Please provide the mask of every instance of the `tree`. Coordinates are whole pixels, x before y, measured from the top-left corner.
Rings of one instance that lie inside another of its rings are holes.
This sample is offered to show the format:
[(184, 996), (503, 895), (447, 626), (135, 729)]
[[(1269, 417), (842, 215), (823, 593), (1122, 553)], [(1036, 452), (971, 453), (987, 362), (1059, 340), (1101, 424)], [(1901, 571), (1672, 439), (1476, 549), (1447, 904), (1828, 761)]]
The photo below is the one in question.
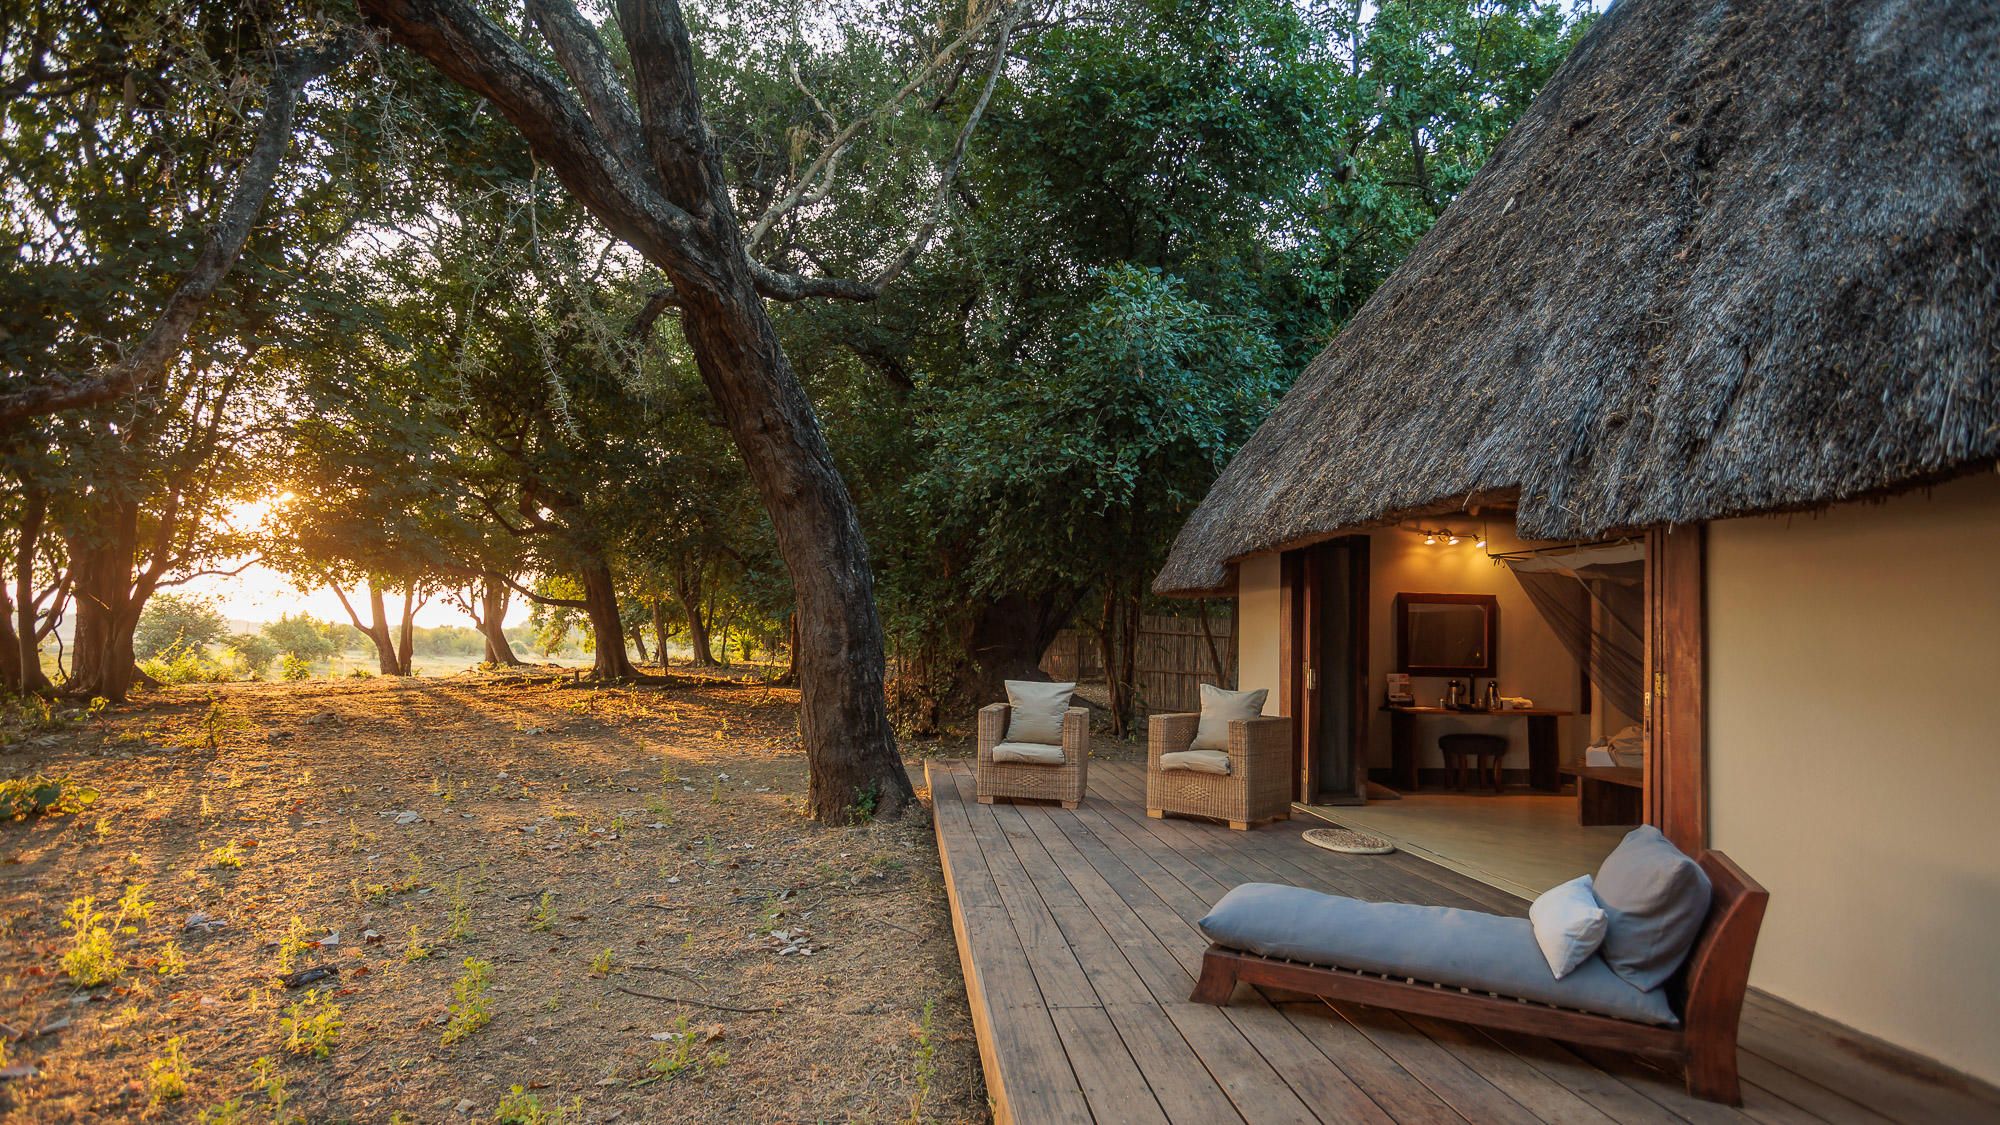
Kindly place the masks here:
[(134, 654), (137, 659), (146, 660), (177, 650), (200, 652), (208, 646), (222, 641), (228, 634), (228, 624), (210, 597), (170, 594), (160, 595), (150, 600), (141, 616), (134, 638)]
[[(817, 295), (871, 297), (929, 241), (930, 230), (885, 266), (872, 284), (781, 273), (750, 258), (748, 247), (770, 226), (760, 218), (747, 242), (737, 221), (722, 161), (704, 126), (689, 32), (677, 0), (620, 0), (615, 12), (633, 74), (630, 92), (596, 30), (565, 0), (529, 0), (528, 14), (569, 82), (566, 86), (505, 31), (459, 0), (362, 0), (362, 8), (455, 81), (491, 100), (585, 207), (668, 277), (671, 288), (662, 300), (675, 307), (697, 366), (730, 430), (769, 515), (796, 591), (801, 630), (801, 727), (810, 765), (810, 808), (822, 821), (847, 821), (864, 802), (886, 817), (898, 814), (913, 792), (895, 749), (883, 698), (883, 649), (871, 571), (858, 517), (813, 413), (762, 303), (765, 297), (792, 300)], [(995, 75), (1017, 12), (1013, 5), (1000, 5)], [(816, 172), (786, 194), (793, 208), (815, 190)], [(824, 168), (838, 157), (839, 137), (815, 163)], [(948, 188), (957, 154), (942, 177)]]
[[(24, 522), (15, 561), (16, 590), (61, 566), (73, 604), (74, 639), (65, 691), (120, 700), (138, 678), (132, 638), (148, 598), (208, 567), (234, 546), (222, 518), (233, 501), (251, 499), (264, 458), (249, 456), (282, 398), (256, 360), (290, 284), (313, 269), (371, 197), (377, 164), (339, 159), (357, 143), (339, 110), (322, 111), (304, 91), (335, 75), (347, 42), (306, 11), (258, 11), (204, 0), (177, 8), (168, 19), (149, 6), (42, 5), (0, 30), (7, 101), (0, 162), (9, 190), (0, 196), (0, 239), (17, 249), (0, 268), (0, 358), (11, 389), (0, 398), (13, 484), (45, 520)], [(314, 158), (282, 174), (285, 153), (299, 139)], [(33, 618), (47, 612), (17, 595), (15, 613)], [(13, 638), (26, 656), (31, 641), (17, 623)], [(271, 29), (301, 33), (296, 41), (272, 40)]]
[(282, 652), (278, 642), (265, 633), (241, 633), (230, 636), (224, 643), (233, 655), (254, 678), (261, 678), (272, 663)]
[(308, 662), (328, 659), (340, 651), (342, 647), (335, 637), (330, 623), (322, 622), (305, 613), (281, 615), (278, 620), (266, 623), (262, 628), (261, 633), (275, 648), (275, 653)]

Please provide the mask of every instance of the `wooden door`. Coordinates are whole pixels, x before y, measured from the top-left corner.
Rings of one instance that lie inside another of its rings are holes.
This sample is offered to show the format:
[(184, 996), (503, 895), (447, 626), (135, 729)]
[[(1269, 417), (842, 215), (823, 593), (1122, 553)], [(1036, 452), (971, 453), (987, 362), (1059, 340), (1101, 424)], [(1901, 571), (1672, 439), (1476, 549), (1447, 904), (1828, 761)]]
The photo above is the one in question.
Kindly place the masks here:
[[(1293, 718), (1294, 799), (1316, 803), (1359, 803), (1365, 799), (1368, 717), (1368, 571), (1370, 539), (1366, 536), (1348, 536), (1286, 554), (1281, 562), (1281, 616), (1285, 624), (1281, 637), (1281, 712)], [(1331, 773), (1326, 763), (1338, 763)]]
[(1644, 809), (1646, 822), (1657, 826), (1682, 850), (1695, 855), (1706, 843), (1704, 527), (1696, 526), (1648, 532), (1646, 543), (1646, 586), (1644, 731), (1645, 735)]

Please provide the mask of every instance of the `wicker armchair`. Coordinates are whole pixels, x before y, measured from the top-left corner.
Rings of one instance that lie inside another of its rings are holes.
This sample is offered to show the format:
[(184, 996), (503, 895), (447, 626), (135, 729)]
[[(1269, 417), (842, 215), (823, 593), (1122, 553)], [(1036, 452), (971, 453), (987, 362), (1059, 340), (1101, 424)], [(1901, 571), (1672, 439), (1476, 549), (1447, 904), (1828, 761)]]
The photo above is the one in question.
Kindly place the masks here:
[(1228, 775), (1161, 767), (1163, 754), (1188, 750), (1198, 728), (1198, 713), (1152, 715), (1149, 724), (1149, 754), (1146, 781), (1146, 804), (1148, 816), (1161, 819), (1168, 812), (1225, 820), (1232, 830), (1245, 830), (1255, 822), (1289, 819), (1291, 808), (1291, 719), (1271, 716), (1229, 723)]
[(1010, 706), (1004, 702), (985, 706), (979, 711), (976, 772), (976, 790), (978, 802), (991, 805), (996, 797), (1059, 800), (1064, 808), (1077, 808), (1086, 790), (1090, 739), (1088, 710), (1073, 706), (1065, 712), (1062, 725), (1062, 747), (1065, 761), (1059, 765), (992, 761), (992, 749), (1004, 740), (1010, 717)]

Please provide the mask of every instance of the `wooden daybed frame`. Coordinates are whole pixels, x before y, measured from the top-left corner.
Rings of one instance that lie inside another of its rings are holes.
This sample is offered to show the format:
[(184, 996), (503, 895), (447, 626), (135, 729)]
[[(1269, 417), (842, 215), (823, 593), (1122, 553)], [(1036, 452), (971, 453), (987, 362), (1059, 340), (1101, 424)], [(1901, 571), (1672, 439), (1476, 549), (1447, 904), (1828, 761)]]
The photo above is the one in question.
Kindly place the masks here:
[(1769, 894), (1721, 852), (1703, 851), (1697, 860), (1713, 884), (1711, 910), (1683, 966), (1667, 986), (1683, 1027), (1665, 1028), (1494, 994), (1377, 974), (1270, 958), (1213, 945), (1207, 950), (1191, 1001), (1226, 1006), (1237, 982), (1493, 1027), (1604, 1048), (1671, 1057), (1685, 1067), (1687, 1090), (1694, 1096), (1731, 1105), (1741, 1105), (1736, 1053), (1739, 1021), (1752, 957)]

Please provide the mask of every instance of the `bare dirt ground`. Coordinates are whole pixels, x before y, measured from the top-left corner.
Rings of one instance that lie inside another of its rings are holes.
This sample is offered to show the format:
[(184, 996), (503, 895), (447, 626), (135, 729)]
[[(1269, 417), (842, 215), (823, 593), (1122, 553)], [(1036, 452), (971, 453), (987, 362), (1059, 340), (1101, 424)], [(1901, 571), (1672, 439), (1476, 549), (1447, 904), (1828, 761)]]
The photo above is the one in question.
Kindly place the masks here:
[[(803, 819), (806, 772), (795, 728), (796, 692), (716, 680), (604, 691), (531, 677), (470, 674), (439, 680), (364, 680), (173, 689), (52, 732), (15, 723), (0, 776), (63, 775), (100, 793), (87, 810), (0, 823), (0, 1020), (7, 1024), (0, 1118), (10, 1121), (558, 1121), (829, 1121), (982, 1120), (988, 1115), (927, 807), (864, 828), (820, 828)], [(64, 912), (91, 895), (119, 975), (98, 988), (73, 985), (63, 961), (80, 943)], [(287, 1048), (315, 1044), (313, 1016), (331, 1005), (340, 1021), (323, 1057)], [(324, 966), (339, 973), (290, 989), (273, 977)]]

